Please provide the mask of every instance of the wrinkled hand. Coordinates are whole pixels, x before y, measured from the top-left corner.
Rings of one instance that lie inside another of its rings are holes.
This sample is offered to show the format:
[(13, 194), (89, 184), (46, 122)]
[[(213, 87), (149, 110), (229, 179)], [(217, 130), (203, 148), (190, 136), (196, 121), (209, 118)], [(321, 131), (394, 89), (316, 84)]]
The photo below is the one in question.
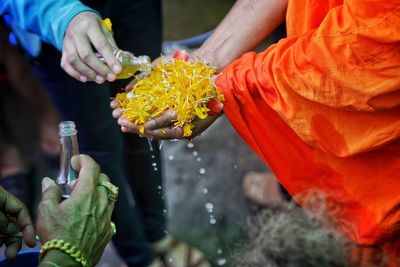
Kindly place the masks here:
[(108, 177), (100, 171), (98, 164), (90, 157), (85, 155), (81, 155), (73, 157), (71, 162), (74, 169), (79, 172), (79, 176), (73, 187), (70, 198), (61, 202), (61, 189), (56, 185), (54, 181), (48, 178), (44, 178), (42, 183), (43, 197), (38, 209), (37, 230), (38, 234), (42, 243), (55, 239), (61, 239), (66, 241), (77, 247), (82, 251), (89, 262), (89, 267), (97, 263), (101, 256), (107, 243), (111, 240), (113, 233), (110, 225), (112, 212), (114, 207), (114, 203), (108, 199), (108, 191), (102, 186), (98, 186), (99, 182), (109, 181)]
[[(140, 126), (136, 125), (123, 116), (122, 111), (119, 107), (119, 101), (115, 99), (111, 101), (110, 105), (113, 110), (112, 115), (117, 121), (121, 128), (121, 131), (125, 133), (135, 133), (148, 138), (160, 140), (181, 139), (192, 139), (207, 129), (220, 115), (214, 116), (209, 115), (206, 119), (195, 119), (192, 123), (196, 126), (192, 131), (192, 135), (184, 137), (183, 134), (183, 128), (175, 126), (173, 124), (177, 117), (176, 112), (172, 109), (168, 110), (158, 117), (150, 120), (144, 124), (145, 129), (144, 134), (139, 133)], [(162, 60), (167, 61), (173, 60), (173, 55), (167, 55), (153, 61), (153, 66), (156, 65), (161, 64)], [(198, 61), (204, 59), (196, 51), (188, 56), (188, 60)], [(125, 88), (126, 92), (132, 89), (138, 79), (133, 79)], [(144, 76), (139, 76), (139, 79), (146, 77)]]
[[(63, 43), (61, 66), (69, 75), (82, 82), (90, 81), (94, 81), (102, 84), (105, 80), (112, 81), (116, 80), (116, 76), (121, 70), (121, 66), (112, 51), (116, 49), (116, 45), (112, 35), (102, 23), (101, 19), (94, 12), (82, 12), (74, 17), (67, 28)], [(102, 63), (96, 55), (92, 48), (92, 45), (105, 60), (106, 64)]]
[(6, 245), (5, 256), (8, 258), (15, 258), (18, 252), (21, 248), (21, 244), (22, 240), (20, 237), (11, 237), (14, 235), (18, 235), (21, 231), (24, 240), (27, 245), (31, 247), (34, 247), (36, 243), (35, 236), (35, 231), (33, 227), (32, 221), (26, 206), (15, 197), (9, 193), (2, 187), (0, 185), (0, 234), (5, 237), (0, 238), (0, 243)]

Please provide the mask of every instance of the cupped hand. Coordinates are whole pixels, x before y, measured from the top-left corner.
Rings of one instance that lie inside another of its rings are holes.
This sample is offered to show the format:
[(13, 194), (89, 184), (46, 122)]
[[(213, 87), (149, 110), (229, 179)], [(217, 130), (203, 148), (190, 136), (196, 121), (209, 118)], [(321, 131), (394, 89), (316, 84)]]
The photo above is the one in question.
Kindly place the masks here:
[(90, 156), (83, 155), (73, 157), (71, 162), (74, 169), (79, 172), (79, 176), (73, 187), (70, 198), (61, 202), (61, 189), (56, 185), (54, 181), (48, 178), (44, 178), (42, 182), (42, 187), (43, 193), (41, 202), (38, 210), (37, 231), (42, 243), (55, 239), (60, 239), (70, 243), (81, 250), (89, 262), (91, 266), (98, 262), (106, 245), (111, 239), (113, 235), (111, 224), (111, 216), (114, 206), (114, 202), (109, 200), (107, 189), (102, 186), (98, 186), (99, 183), (108, 182), (109, 180), (105, 174), (101, 173), (98, 165)]
[[(144, 124), (144, 133), (139, 133), (140, 126), (136, 125), (130, 121), (124, 116), (121, 108), (119, 108), (120, 104), (118, 100), (116, 99), (111, 101), (110, 105), (113, 110), (112, 115), (117, 121), (121, 128), (121, 131), (125, 133), (135, 133), (140, 135), (140, 136), (158, 140), (183, 139), (192, 139), (200, 134), (208, 128), (220, 115), (210, 115), (205, 119), (201, 119), (197, 118), (192, 122), (195, 126), (190, 136), (184, 136), (184, 132), (182, 127), (173, 125), (177, 118), (176, 112), (172, 109), (167, 110), (160, 116), (150, 120)], [(153, 61), (153, 66), (161, 64), (161, 62), (170, 61), (174, 58), (179, 58), (183, 60), (196, 61), (205, 61), (205, 57), (202, 52), (196, 51), (190, 54), (186, 54), (186, 52), (179, 52), (179, 51), (173, 55), (168, 55), (160, 57)], [(129, 83), (125, 88), (126, 92), (132, 90), (137, 80), (146, 77), (144, 76), (140, 76)]]
[(36, 245), (35, 232), (27, 207), (15, 197), (0, 186), (0, 233), (2, 237), (0, 239), (0, 244), (6, 244), (5, 256), (8, 258), (15, 258), (22, 245), (22, 238), (20, 237), (20, 232), (22, 232), (22, 236), (25, 242), (28, 246), (33, 247)]
[[(92, 12), (82, 12), (74, 17), (71, 21), (67, 29), (63, 42), (61, 66), (69, 75), (82, 82), (90, 81), (94, 81), (98, 83), (102, 83), (107, 80), (112, 81), (116, 80), (116, 76), (121, 70), (121, 66), (114, 54), (117, 47), (111, 32), (103, 25), (99, 16)], [(99, 54), (104, 58), (106, 65), (98, 58), (92, 48), (92, 46), (96, 49)]]

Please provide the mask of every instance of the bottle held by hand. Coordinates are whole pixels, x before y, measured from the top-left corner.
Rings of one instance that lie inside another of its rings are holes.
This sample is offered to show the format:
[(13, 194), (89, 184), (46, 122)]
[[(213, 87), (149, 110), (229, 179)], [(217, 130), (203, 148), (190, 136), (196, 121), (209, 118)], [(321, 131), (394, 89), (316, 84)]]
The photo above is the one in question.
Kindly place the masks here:
[(60, 159), (60, 167), (59, 174), (55, 182), (61, 187), (62, 191), (62, 197), (65, 199), (69, 198), (71, 191), (71, 183), (77, 179), (78, 175), (76, 171), (72, 168), (71, 163), (71, 158), (74, 156), (79, 154), (79, 150), (77, 140), (77, 132), (75, 124), (73, 121), (64, 121), (59, 124), (59, 133), (61, 150)]
[[(151, 59), (147, 56), (135, 56), (131, 53), (127, 51), (120, 50), (116, 50), (114, 53), (116, 57), (121, 65), (122, 69), (120, 73), (117, 74), (116, 79), (126, 79), (131, 77), (136, 74), (134, 73), (141, 72), (147, 72), (151, 71)], [(99, 59), (103, 62), (105, 62), (104, 58), (100, 56)]]

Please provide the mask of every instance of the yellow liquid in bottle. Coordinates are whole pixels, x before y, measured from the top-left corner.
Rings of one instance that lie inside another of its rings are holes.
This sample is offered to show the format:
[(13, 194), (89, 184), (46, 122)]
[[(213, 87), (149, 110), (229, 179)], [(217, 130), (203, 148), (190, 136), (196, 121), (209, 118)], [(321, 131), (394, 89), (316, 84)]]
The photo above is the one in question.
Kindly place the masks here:
[(140, 70), (140, 66), (136, 65), (125, 65), (127, 66), (122, 66), (122, 70), (118, 75), (117, 73), (116, 79), (126, 79), (132, 77), (136, 72)]

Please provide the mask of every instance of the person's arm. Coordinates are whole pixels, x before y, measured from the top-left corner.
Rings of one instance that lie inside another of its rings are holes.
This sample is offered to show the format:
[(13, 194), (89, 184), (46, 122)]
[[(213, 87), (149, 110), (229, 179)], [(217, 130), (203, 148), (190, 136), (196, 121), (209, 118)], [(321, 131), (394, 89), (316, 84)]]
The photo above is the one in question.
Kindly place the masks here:
[[(348, 156), (381, 146), (398, 138), (400, 126), (399, 115), (400, 97), (400, 46), (400, 26), (399, 22), (400, 8), (396, 1), (358, 1), (344, 1), (344, 5), (331, 9), (318, 27), (303, 34), (284, 39), (260, 54), (252, 52), (246, 54), (223, 70), (222, 74), (217, 78), (216, 83), (224, 92), (226, 99), (224, 110), (226, 114), (231, 113), (248, 115), (263, 109), (261, 105), (267, 105), (273, 108), (294, 131), (308, 144), (338, 156)], [(257, 110), (252, 107), (253, 103), (257, 103)]]
[(85, 11), (96, 12), (77, 0), (43, 0), (39, 1), (21, 0), (4, 0), (0, 2), (0, 14), (9, 14), (13, 20), (20, 28), (37, 34), (45, 41), (53, 45), (61, 51), (64, 36), (67, 26), (74, 17), (80, 13)]
[[(244, 53), (252, 49), (267, 37), (284, 21), (286, 12), (287, 0), (238, 0), (234, 5), (227, 15), (201, 47), (197, 50), (190, 54), (190, 59), (195, 60), (199, 59), (207, 62), (220, 71), (228, 64)], [(168, 131), (168, 127), (176, 118), (176, 113), (172, 112), (165, 112), (163, 115), (145, 124), (145, 136), (157, 139), (178, 139), (183, 138), (183, 130), (179, 127), (172, 127)], [(113, 115), (121, 126), (121, 130), (126, 133), (138, 133), (139, 127), (130, 122), (123, 117), (120, 109), (118, 109), (118, 102), (115, 100), (111, 102), (111, 106), (114, 110)], [(204, 120), (197, 120), (196, 127), (193, 132), (192, 138), (206, 129), (216, 120), (217, 116), (211, 116)]]
[[(72, 158), (71, 162), (72, 168), (79, 172), (79, 176), (76, 182), (73, 186), (70, 198), (61, 201), (62, 190), (49, 178), (44, 178), (42, 182), (42, 199), (39, 205), (37, 222), (36, 226), (38, 235), (42, 244), (54, 240), (62, 240), (77, 248), (82, 253), (89, 266), (94, 266), (99, 260), (107, 244), (115, 233), (115, 229), (111, 223), (111, 216), (115, 203), (115, 199), (110, 199), (109, 184), (109, 178), (104, 174), (100, 172), (100, 168), (96, 162), (90, 157), (85, 155), (80, 155)], [(69, 255), (65, 252), (54, 248), (49, 250), (44, 254), (39, 266), (43, 267), (54, 266), (64, 266), (68, 267), (77, 266), (82, 266)]]
[(20, 232), (22, 232), (22, 236), (25, 242), (28, 246), (33, 247), (36, 245), (35, 232), (29, 212), (26, 206), (15, 197), (0, 186), (0, 243), (6, 245), (5, 254), (6, 258), (15, 258), (22, 246)]
[(284, 21), (286, 12), (287, 0), (238, 0), (222, 21), (217, 27), (212, 34), (198, 50), (194, 52), (192, 56), (197, 56), (208, 61), (219, 70), (222, 70), (224, 67), (244, 53), (251, 50), (264, 40)]
[[(69, 75), (82, 82), (91, 81), (102, 83), (106, 80), (110, 81), (114, 81), (117, 73), (121, 72), (121, 66), (112, 51), (116, 49), (116, 45), (112, 35), (102, 24), (99, 14), (94, 10), (86, 6), (77, 0), (43, 0), (39, 1), (23, 0), (4, 0), (0, 2), (0, 14), (9, 14), (13, 20), (20, 28), (37, 34), (45, 41), (53, 45), (62, 52), (61, 66)], [(102, 63), (97, 57), (91, 46), (92, 46), (104, 57), (106, 64)]]

